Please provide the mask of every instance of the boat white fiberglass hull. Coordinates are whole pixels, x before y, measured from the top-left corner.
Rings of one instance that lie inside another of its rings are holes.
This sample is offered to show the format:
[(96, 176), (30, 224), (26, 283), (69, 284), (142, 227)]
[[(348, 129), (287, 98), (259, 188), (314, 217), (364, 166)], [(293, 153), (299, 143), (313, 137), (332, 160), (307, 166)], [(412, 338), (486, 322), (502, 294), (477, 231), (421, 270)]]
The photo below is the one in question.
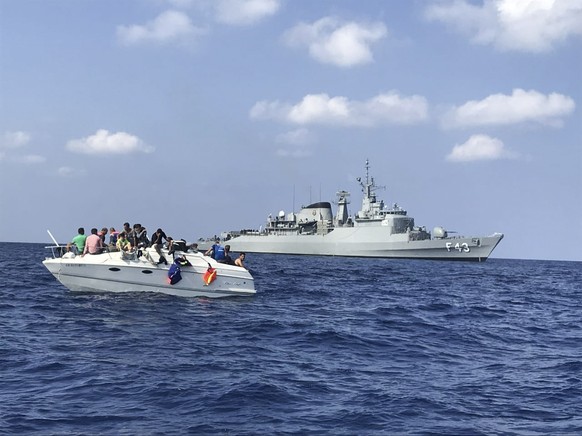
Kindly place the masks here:
[(225, 242), (231, 246), (231, 250), (237, 252), (314, 255), (361, 257), (430, 259), (449, 260), (485, 261), (504, 236), (499, 233), (484, 237), (456, 237), (420, 240), (421, 241), (408, 240), (408, 235), (388, 235), (379, 227), (361, 228), (337, 228), (329, 233), (322, 235), (298, 235), (254, 234), (237, 236)]
[[(134, 260), (122, 260), (121, 253), (116, 252), (82, 256), (47, 258), (42, 262), (59, 282), (72, 291), (77, 292), (153, 292), (185, 297), (208, 297), (212, 298), (238, 296), (255, 295), (254, 279), (246, 269), (218, 263), (199, 253), (187, 253), (186, 256), (192, 265), (181, 267), (182, 280), (173, 285), (168, 282), (168, 266), (158, 265), (146, 258), (156, 256), (152, 249), (147, 255)], [(210, 265), (217, 270), (216, 279), (209, 284), (205, 284), (203, 277)], [(167, 259), (172, 260), (170, 255)]]

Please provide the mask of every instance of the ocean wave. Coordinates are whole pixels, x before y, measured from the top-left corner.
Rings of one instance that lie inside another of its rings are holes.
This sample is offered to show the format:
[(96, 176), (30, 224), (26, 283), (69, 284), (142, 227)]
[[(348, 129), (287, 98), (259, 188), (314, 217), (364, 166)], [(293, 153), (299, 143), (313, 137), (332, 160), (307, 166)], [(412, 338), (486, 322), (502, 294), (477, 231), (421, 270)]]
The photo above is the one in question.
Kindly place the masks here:
[[(8, 268), (0, 295), (0, 366), (2, 370), (0, 427), (8, 434), (282, 434), (366, 435), (371, 434), (582, 434), (580, 328), (582, 267), (577, 263), (491, 259), (483, 264), (453, 264), (445, 262), (249, 255), (247, 262), (255, 275), (257, 296), (246, 299), (191, 299), (152, 294), (73, 294), (61, 286), (40, 264), (45, 254), (41, 245), (13, 246), (2, 261)], [(18, 258), (26, 258), (23, 269), (17, 271)]]

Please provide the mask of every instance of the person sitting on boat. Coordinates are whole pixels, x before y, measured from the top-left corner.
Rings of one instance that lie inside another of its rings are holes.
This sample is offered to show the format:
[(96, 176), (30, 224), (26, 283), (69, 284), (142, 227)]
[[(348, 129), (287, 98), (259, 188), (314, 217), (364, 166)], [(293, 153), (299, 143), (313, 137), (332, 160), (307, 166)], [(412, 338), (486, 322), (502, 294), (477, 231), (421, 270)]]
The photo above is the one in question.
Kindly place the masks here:
[(235, 263), (232, 259), (230, 255), (230, 245), (225, 245), (224, 250), (224, 252), (225, 256), (223, 260), (219, 260), (218, 262), (230, 265), (235, 265)]
[(108, 231), (107, 227), (103, 227), (98, 233), (98, 236), (101, 238), (102, 244), (105, 248), (106, 244), (106, 238)]
[(161, 249), (163, 245), (164, 241), (169, 241), (164, 231), (159, 227), (152, 236), (151, 242), (152, 246), (155, 250), (159, 257), (159, 261), (156, 263), (159, 264), (163, 263), (166, 265), (168, 264), (167, 261), (163, 255)]
[(84, 250), (87, 237), (85, 234), (84, 228), (81, 226), (78, 230), (78, 234), (73, 238), (71, 242), (67, 244), (67, 251), (70, 251), (72, 249), (73, 253), (77, 254), (81, 254)]
[(130, 242), (127, 238), (125, 232), (121, 232), (118, 236), (116, 246), (119, 251), (124, 252), (128, 252), (132, 250), (132, 247)]
[(129, 240), (131, 240), (130, 235), (132, 232), (133, 231), (131, 226), (129, 222), (125, 222), (123, 225), (123, 227), (122, 231), (125, 232), (126, 236)]
[(147, 236), (147, 230), (140, 224), (135, 224), (133, 231), (133, 238), (132, 245), (136, 247), (149, 247), (149, 240)]
[(243, 252), (239, 254), (239, 256), (234, 262), (235, 265), (246, 269), (243, 262), (246, 256), (247, 255)]
[(117, 241), (119, 234), (114, 227), (111, 227), (109, 231), (110, 236), (109, 243), (109, 249), (115, 252), (116, 248)]
[(91, 228), (91, 235), (87, 237), (84, 250), (82, 256), (88, 253), (93, 255), (102, 253), (104, 248), (102, 241), (98, 233), (97, 228)]
[(225, 256), (225, 250), (223, 246), (221, 246), (218, 239), (216, 239), (215, 244), (213, 244), (211, 248), (206, 251), (205, 255), (207, 256), (211, 256), (214, 260), (219, 261), (224, 260)]

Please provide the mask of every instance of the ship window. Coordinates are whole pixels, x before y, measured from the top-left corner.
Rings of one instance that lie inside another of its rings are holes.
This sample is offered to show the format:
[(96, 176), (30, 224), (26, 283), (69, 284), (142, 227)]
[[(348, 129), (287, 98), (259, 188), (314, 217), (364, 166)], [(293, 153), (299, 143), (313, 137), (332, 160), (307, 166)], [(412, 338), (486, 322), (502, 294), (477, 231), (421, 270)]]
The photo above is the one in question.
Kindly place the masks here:
[(154, 272), (151, 270), (142, 270), (142, 273), (146, 274), (150, 274)]
[(110, 271), (116, 272), (120, 271), (120, 268), (114, 267), (109, 268)]

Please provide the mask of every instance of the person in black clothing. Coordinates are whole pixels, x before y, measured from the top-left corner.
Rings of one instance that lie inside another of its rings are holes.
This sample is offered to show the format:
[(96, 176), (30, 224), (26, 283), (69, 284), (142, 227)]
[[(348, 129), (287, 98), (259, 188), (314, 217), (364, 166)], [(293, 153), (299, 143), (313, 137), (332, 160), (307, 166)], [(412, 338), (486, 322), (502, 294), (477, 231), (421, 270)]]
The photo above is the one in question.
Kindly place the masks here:
[(129, 223), (127, 222), (125, 222), (123, 226), (123, 228), (122, 232), (124, 232), (129, 242), (132, 243), (134, 242), (133, 233), (133, 229)]
[(150, 243), (150, 242), (147, 235), (147, 231), (141, 224), (136, 224), (137, 228), (137, 229), (135, 233), (135, 237), (137, 241), (139, 247), (149, 247)]
[(156, 251), (159, 256), (159, 260), (157, 263), (159, 264), (164, 263), (166, 266), (168, 263), (163, 254), (161, 250), (165, 239), (167, 243), (168, 239), (164, 231), (159, 227), (152, 236), (151, 243), (152, 246)]
[(133, 247), (143, 248), (148, 246), (149, 248), (150, 242), (147, 236), (147, 231), (142, 225), (138, 223), (139, 224), (134, 224), (132, 231), (127, 235), (128, 238)]
[(137, 231), (139, 227), (139, 224), (134, 224), (130, 230), (131, 231), (126, 232), (126, 236), (127, 238), (130, 242), (132, 246), (133, 247), (137, 247), (137, 242), (138, 244), (137, 237)]
[(235, 265), (235, 263), (232, 259), (230, 255), (230, 245), (225, 245), (224, 249), (225, 253), (225, 258), (217, 262), (222, 263), (230, 265)]

